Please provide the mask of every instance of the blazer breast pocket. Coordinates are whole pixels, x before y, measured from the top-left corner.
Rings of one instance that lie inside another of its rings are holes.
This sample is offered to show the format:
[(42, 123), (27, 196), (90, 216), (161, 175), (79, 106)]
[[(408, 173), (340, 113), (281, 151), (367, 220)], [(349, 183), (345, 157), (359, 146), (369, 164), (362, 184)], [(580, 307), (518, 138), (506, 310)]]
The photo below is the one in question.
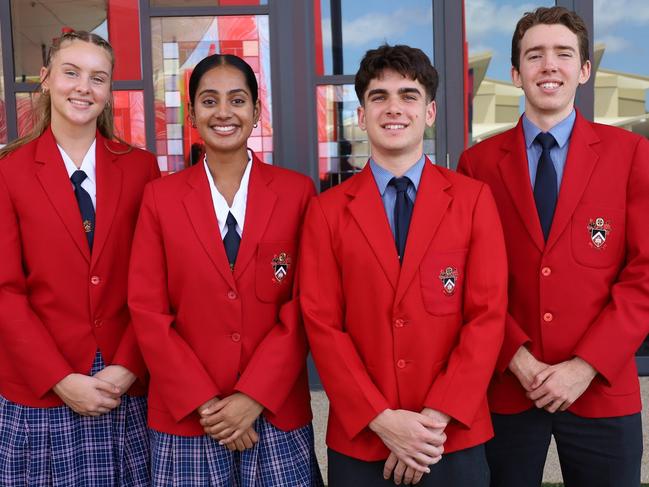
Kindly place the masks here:
[(297, 261), (295, 253), (295, 243), (290, 241), (282, 242), (260, 242), (257, 248), (255, 285), (257, 297), (260, 301), (270, 303), (283, 303), (289, 299), (292, 291), (295, 268)]
[(625, 231), (625, 210), (604, 208), (596, 205), (579, 205), (575, 211), (571, 224), (571, 244), (573, 256), (576, 262), (587, 267), (604, 268), (617, 265), (621, 259), (626, 238)]
[(427, 312), (436, 316), (455, 314), (461, 312), (463, 292), (465, 277), (465, 264), (467, 253), (467, 249), (437, 251), (432, 249), (425, 254), (420, 265), (420, 278), (423, 303)]

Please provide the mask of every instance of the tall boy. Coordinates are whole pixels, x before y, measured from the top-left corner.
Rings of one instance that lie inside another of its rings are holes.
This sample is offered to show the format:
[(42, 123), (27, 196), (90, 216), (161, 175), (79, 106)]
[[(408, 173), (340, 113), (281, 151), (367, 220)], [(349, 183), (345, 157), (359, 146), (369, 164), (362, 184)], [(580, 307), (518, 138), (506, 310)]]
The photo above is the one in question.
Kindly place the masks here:
[(498, 205), (508, 250), (510, 291), (505, 340), (489, 395), (496, 436), (486, 447), (494, 486), (540, 486), (550, 436), (556, 439), (565, 486), (639, 486), (642, 443), (639, 389), (634, 354), (649, 330), (649, 240), (645, 231), (649, 204), (649, 143), (643, 138), (618, 128), (588, 122), (573, 108), (577, 87), (589, 80), (591, 65), (588, 59), (588, 34), (581, 17), (563, 8), (553, 6), (525, 14), (516, 27), (512, 41), (512, 79), (525, 92), (525, 111), (517, 127), (465, 151), (458, 170), (489, 184)]
[(496, 208), (487, 186), (433, 165), (423, 154), (423, 131), (434, 123), (437, 74), (424, 52), (410, 47), (385, 45), (366, 53), (354, 82), (361, 106), (358, 110), (359, 126), (367, 132), (372, 156), (363, 172), (312, 200), (304, 225), (300, 265), (301, 303), (312, 352), (331, 405), (328, 428), (329, 485), (334, 487), (419, 482), (424, 472), (423, 485), (487, 487), (488, 475), (483, 444), (493, 435), (485, 395), (502, 340), (506, 305), (506, 255)]

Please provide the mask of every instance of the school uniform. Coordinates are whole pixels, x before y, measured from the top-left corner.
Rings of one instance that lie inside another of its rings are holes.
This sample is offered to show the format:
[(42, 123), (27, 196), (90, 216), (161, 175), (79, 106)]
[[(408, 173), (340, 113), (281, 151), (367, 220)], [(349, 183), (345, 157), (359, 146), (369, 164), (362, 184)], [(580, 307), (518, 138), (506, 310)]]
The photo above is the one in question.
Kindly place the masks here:
[[(416, 194), (407, 189), (414, 205), (401, 265), (396, 248), (392, 217), (383, 197), (386, 183), (379, 184), (369, 162), (363, 171), (313, 200), (308, 210), (301, 245), (300, 276), (301, 304), (312, 353), (331, 406), (327, 434), (330, 460), (340, 454), (360, 464), (348, 471), (366, 470), (362, 463), (376, 463), (364, 482), (382, 482), (382, 464), (390, 452), (377, 435), (367, 425), (386, 408), (420, 412), (425, 406), (451, 415), (442, 461), (431, 469), (444, 470), (453, 454), (468, 455), (493, 435), (486, 399), (486, 390), (502, 341), (506, 303), (506, 256), (497, 212), (487, 186), (438, 167), (425, 158), (420, 161), (420, 179), (414, 174)], [(436, 480), (448, 485), (462, 485), (462, 478), (480, 478), (480, 486), (489, 481), (484, 461), (469, 462), (460, 469), (460, 460), (448, 475)], [(337, 464), (344, 470), (346, 461)]]
[[(495, 485), (532, 485), (539, 482), (551, 434), (557, 441), (566, 485), (638, 485), (642, 444), (640, 394), (634, 355), (649, 330), (649, 241), (642, 230), (649, 207), (649, 142), (642, 137), (615, 127), (588, 122), (576, 111), (570, 117), (574, 124), (566, 137), (554, 129), (558, 145), (550, 152), (555, 166), (561, 162), (563, 149), (566, 166), (557, 171), (559, 194), (547, 241), (543, 236), (533, 194), (533, 127), (524, 128), (523, 117), (515, 128), (472, 147), (463, 153), (457, 170), (489, 184), (496, 199), (507, 243), (510, 285), (506, 334), (496, 373), (489, 390), (489, 400), (496, 427), (492, 468), (503, 480)], [(524, 345), (538, 359), (551, 365), (579, 356), (598, 371), (586, 391), (564, 413), (537, 412), (508, 366), (517, 349)]]
[[(151, 375), (148, 422), (151, 429), (154, 485), (258, 485), (319, 485), (320, 476), (314, 454), (309, 391), (305, 364), (307, 346), (298, 306), (293, 296), (299, 234), (305, 208), (314, 191), (312, 182), (300, 174), (265, 164), (252, 155), (231, 209), (215, 187), (206, 164), (198, 164), (147, 186), (134, 242), (130, 273), (129, 302), (138, 340)], [(223, 398), (240, 391), (265, 406), (254, 426), (261, 439), (251, 450), (233, 453), (204, 433), (196, 408), (215, 397)], [(223, 240), (232, 229), (241, 237), (233, 268), (229, 265)], [(227, 226), (227, 213), (234, 213), (237, 229)]]
[[(160, 175), (155, 158), (149, 153), (107, 140), (99, 133), (83, 164), (89, 174), (83, 186), (96, 208), (92, 252), (80, 210), (62, 152), (49, 128), (39, 138), (19, 148), (0, 161), (0, 251), (3, 261), (0, 271), (0, 485), (148, 485), (148, 443), (144, 421), (146, 404), (144, 396), (145, 366), (136, 343), (126, 302), (126, 288), (130, 246), (144, 185)], [(139, 378), (123, 397), (121, 406), (107, 414), (93, 418), (80, 416), (67, 407), (51, 389), (70, 373), (93, 374), (110, 364), (125, 366)]]

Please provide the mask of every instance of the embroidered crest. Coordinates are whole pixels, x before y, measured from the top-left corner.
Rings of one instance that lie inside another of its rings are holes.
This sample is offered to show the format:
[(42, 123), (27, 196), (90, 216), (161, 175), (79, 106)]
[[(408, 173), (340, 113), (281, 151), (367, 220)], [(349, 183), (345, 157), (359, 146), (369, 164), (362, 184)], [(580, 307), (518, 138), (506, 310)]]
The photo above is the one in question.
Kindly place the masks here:
[(83, 228), (85, 233), (89, 233), (93, 231), (92, 224), (92, 222), (91, 221), (86, 219), (87, 220), (83, 220), (83, 224), (82, 222)]
[(456, 285), (459, 273), (454, 267), (450, 266), (442, 270), (438, 276), (442, 283), (443, 289), (444, 294), (448, 296), (454, 295), (456, 289)]
[(282, 282), (286, 277), (291, 264), (291, 257), (286, 252), (282, 252), (278, 254), (280, 255), (275, 255), (271, 262), (272, 267), (275, 281), (278, 283)]
[(599, 217), (594, 220), (590, 219), (587, 227), (590, 234), (591, 241), (590, 245), (597, 249), (603, 249), (606, 245), (606, 241), (608, 234), (613, 230), (609, 221), (605, 221), (603, 217)]

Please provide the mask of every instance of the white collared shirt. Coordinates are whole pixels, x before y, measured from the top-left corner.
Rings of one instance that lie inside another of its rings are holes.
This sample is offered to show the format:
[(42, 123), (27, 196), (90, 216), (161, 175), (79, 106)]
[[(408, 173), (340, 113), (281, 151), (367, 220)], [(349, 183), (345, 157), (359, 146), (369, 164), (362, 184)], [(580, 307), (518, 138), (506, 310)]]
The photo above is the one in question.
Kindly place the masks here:
[(236, 229), (238, 234), (242, 237), (244, 228), (247, 200), (249, 179), (252, 165), (252, 156), (250, 151), (248, 151), (248, 162), (240, 183), (239, 188), (236, 193), (233, 200), (232, 207), (228, 206), (227, 202), (223, 196), (218, 190), (213, 179), (205, 158), (204, 159), (204, 168), (209, 182), (212, 200), (219, 227), (221, 238), (224, 238), (227, 233), (227, 227), (226, 222), (229, 211), (237, 221)]
[[(79, 169), (86, 173), (86, 179), (82, 182), (81, 186), (90, 196), (94, 208), (96, 209), (96, 139), (95, 139), (88, 150), (83, 159), (80, 168), (77, 167), (61, 146), (57, 144), (59, 150), (65, 165), (69, 177), (71, 177), (73, 173)], [(74, 184), (71, 183), (72, 188), (74, 191)]]

